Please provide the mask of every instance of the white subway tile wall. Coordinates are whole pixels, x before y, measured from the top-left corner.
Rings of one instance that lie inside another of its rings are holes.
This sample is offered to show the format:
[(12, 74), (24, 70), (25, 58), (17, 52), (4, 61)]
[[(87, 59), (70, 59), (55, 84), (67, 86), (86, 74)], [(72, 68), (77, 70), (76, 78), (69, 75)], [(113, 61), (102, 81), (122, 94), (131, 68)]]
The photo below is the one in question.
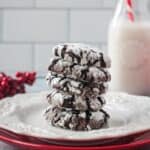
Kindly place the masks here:
[(10, 44), (6, 43), (8, 44), (0, 44), (0, 67), (1, 71), (5, 71), (10, 72), (19, 70), (23, 71), (24, 70), (29, 70), (33, 68), (32, 63), (32, 56), (31, 54), (32, 50), (32, 46), (29, 44)]
[(42, 42), (59, 41), (66, 41), (67, 39), (67, 30), (68, 26), (67, 21), (67, 12), (64, 10), (57, 10), (59, 11), (53, 10), (5, 10), (3, 13), (4, 17), (3, 22), (4, 26), (3, 27), (3, 40), (7, 42)]
[(55, 44), (35, 44), (34, 49), (34, 55), (35, 65), (34, 63), (35, 67), (35, 71), (36, 70), (42, 74), (46, 72), (44, 71), (47, 71), (50, 60), (51, 57), (52, 59), (52, 54), (51, 52), (54, 45)]
[(104, 0), (104, 7), (107, 8), (115, 8), (117, 1), (118, 0)]
[(37, 0), (36, 2), (36, 6), (40, 8), (42, 7), (43, 9), (43, 7), (46, 8), (100, 8), (102, 5), (103, 1), (101, 0)]
[(34, 0), (0, 0), (0, 8), (21, 8), (19, 7), (24, 8), (30, 8), (34, 7)]
[(71, 41), (80, 42), (80, 41), (91, 42), (106, 42), (107, 38), (107, 31), (110, 20), (112, 15), (112, 11), (105, 10), (101, 11), (97, 10), (80, 10), (82, 11), (76, 10), (72, 10), (70, 14), (70, 37)]
[(46, 73), (49, 62), (51, 56), (52, 58), (52, 47), (56, 44), (64, 42), (82, 42), (97, 46), (106, 50), (107, 48), (107, 34), (108, 26), (114, 11), (115, 5), (116, 7), (117, 0), (0, 0), (0, 71), (8, 72), (12, 73), (18, 70), (35, 70), (42, 75)]

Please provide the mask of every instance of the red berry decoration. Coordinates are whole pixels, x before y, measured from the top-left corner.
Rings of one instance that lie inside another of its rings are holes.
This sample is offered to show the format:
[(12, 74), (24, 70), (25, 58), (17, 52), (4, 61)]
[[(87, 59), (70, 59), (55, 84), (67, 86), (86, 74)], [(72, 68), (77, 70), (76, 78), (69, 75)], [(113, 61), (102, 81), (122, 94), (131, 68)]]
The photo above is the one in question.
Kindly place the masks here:
[(18, 72), (16, 73), (16, 77), (15, 79), (11, 77), (6, 75), (5, 73), (1, 72), (0, 75), (0, 99), (5, 98), (3, 97), (14, 96), (15, 94), (22, 93), (26, 93), (25, 84), (29, 85), (33, 85), (34, 81), (35, 83), (36, 77), (36, 72)]

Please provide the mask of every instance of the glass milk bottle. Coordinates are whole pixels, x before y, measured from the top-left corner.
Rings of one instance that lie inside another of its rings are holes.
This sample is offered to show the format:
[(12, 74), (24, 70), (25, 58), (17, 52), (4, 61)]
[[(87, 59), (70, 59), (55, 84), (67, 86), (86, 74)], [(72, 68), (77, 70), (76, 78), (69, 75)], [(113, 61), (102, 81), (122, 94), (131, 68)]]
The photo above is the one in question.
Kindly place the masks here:
[(112, 73), (112, 80), (110, 84), (111, 90), (116, 91), (120, 91), (127, 92), (132, 94), (141, 95), (150, 95), (150, 0), (119, 0), (119, 2), (114, 16), (109, 28), (108, 40), (109, 54), (112, 60), (111, 75)]

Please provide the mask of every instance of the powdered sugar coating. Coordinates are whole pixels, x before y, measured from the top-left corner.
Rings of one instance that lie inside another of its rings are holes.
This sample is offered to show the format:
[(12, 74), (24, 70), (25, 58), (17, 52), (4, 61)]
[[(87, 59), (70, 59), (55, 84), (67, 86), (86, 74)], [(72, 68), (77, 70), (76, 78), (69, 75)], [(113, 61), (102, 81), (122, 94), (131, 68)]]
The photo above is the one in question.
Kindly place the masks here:
[(108, 84), (106, 83), (97, 84), (93, 84), (85, 82), (78, 81), (65, 77), (54, 76), (49, 72), (46, 77), (48, 85), (53, 88), (56, 89), (72, 94), (83, 95), (87, 96), (90, 95), (99, 95), (105, 93), (108, 89)]
[(108, 70), (110, 66), (110, 61), (109, 57), (102, 52), (96, 48), (92, 48), (86, 45), (82, 44), (70, 43), (65, 43), (67, 44), (62, 44), (55, 46), (53, 50), (55, 57), (51, 59), (50, 65), (48, 69), (49, 71), (47, 77), (47, 82), (53, 89), (47, 97), (48, 102), (52, 107), (47, 110), (45, 114), (46, 118), (53, 126), (74, 130), (84, 130), (99, 129), (107, 126), (107, 121), (109, 116), (102, 108), (105, 103), (105, 100), (102, 94), (106, 93), (107, 87), (107, 82), (111, 80), (111, 77)]
[[(49, 107), (45, 113), (46, 118), (49, 123), (57, 127), (74, 130), (76, 130), (81, 131), (79, 130), (85, 131), (94, 129), (98, 129), (102, 128), (107, 127), (107, 121), (109, 117), (109, 116), (105, 111), (91, 112), (86, 111), (86, 112), (75, 111), (65, 110), (67, 109), (62, 109), (58, 107)], [(92, 117), (94, 116), (98, 116), (97, 118)], [(95, 114), (96, 112), (96, 115)]]
[[(82, 65), (86, 65), (93, 66), (101, 68), (109, 68), (111, 65), (110, 61), (111, 62), (109, 57), (106, 57), (104, 55), (101, 50), (98, 50), (98, 48), (91, 48), (90, 46), (78, 43), (64, 43), (66, 44), (62, 44), (55, 46), (53, 49), (55, 57), (56, 56), (63, 58), (65, 60), (76, 63)], [(105, 57), (105, 59), (103, 58)]]
[(88, 97), (82, 96), (84, 97), (80, 96), (79, 96), (72, 94), (73, 95), (66, 93), (54, 90), (53, 89), (47, 97), (47, 99), (49, 103), (50, 104), (57, 107), (70, 109), (74, 110), (85, 111), (89, 110), (90, 111), (100, 111), (98, 110), (102, 109), (103, 105), (105, 104), (105, 100), (103, 96), (102, 95), (96, 96), (92, 95)]
[(51, 61), (49, 68), (49, 72), (50, 71), (54, 72), (58, 74), (62, 74), (67, 77), (79, 80), (82, 80), (88, 82), (93, 82), (97, 83), (106, 82), (111, 80), (111, 76), (109, 72), (106, 69), (94, 67), (90, 67), (86, 65), (82, 66), (83, 65), (78, 65), (78, 64), (66, 61), (60, 58), (59, 58), (55, 57), (57, 58), (52, 58)]

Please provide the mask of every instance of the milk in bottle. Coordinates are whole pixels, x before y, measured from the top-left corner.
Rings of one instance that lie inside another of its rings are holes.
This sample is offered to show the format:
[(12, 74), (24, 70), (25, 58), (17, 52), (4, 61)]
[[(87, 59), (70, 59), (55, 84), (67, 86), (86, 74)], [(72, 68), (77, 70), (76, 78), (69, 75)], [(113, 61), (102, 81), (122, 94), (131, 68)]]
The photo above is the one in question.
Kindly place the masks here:
[[(110, 83), (111, 90), (128, 92), (129, 93), (141, 95), (150, 95), (150, 23), (148, 19), (142, 18), (145, 12), (140, 12), (140, 10), (135, 9), (134, 15), (135, 19), (136, 20), (130, 20), (127, 15), (127, 11), (124, 5), (126, 5), (123, 0), (121, 0), (120, 5), (119, 3), (118, 9), (120, 10), (120, 14), (118, 10), (116, 11), (118, 11), (111, 24), (110, 24), (108, 40), (109, 50), (109, 54), (112, 60), (112, 66), (111, 70), (112, 78), (111, 85)], [(137, 12), (140, 14), (136, 15), (136, 13)], [(145, 15), (144, 17), (146, 17), (149, 15)], [(135, 0), (136, 2), (139, 0)], [(134, 6), (137, 7), (137, 5)], [(144, 13), (142, 14), (139, 13)]]

